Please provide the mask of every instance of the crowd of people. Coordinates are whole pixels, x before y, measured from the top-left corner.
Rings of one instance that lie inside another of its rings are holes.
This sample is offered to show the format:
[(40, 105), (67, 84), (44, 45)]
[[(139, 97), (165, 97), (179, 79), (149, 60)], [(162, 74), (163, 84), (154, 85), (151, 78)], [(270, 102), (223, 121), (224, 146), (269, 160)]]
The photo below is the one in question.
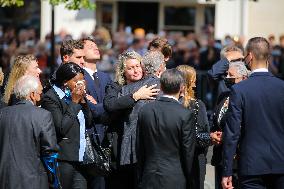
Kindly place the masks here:
[[(45, 58), (33, 55), (32, 49), (40, 50), (34, 41), (29, 51), (22, 52), (16, 51), (17, 43), (12, 30), (5, 34), (13, 39), (11, 43), (4, 41), (2, 48), (3, 65), (4, 77), (2, 73), (0, 79), (4, 80), (0, 114), (0, 171), (1, 188), (9, 189), (22, 188), (104, 189), (121, 188), (125, 189), (170, 188), (204, 189), (208, 147), (214, 145), (214, 150), (211, 163), (215, 168), (215, 188), (231, 189), (236, 188), (284, 188), (284, 155), (281, 149), (282, 145), (283, 121), (284, 82), (269, 71), (280, 77), (282, 61), (281, 56), (275, 59), (275, 51), (282, 49), (273, 45), (273, 41), (258, 36), (249, 40), (245, 49), (227, 36), (225, 47), (208, 37), (207, 48), (203, 48), (192, 32), (186, 36), (150, 37), (138, 29), (133, 36), (123, 30), (115, 34), (112, 42), (106, 30), (102, 29), (88, 37), (84, 36), (78, 40), (73, 40), (70, 36), (58, 37), (57, 62), (50, 66), (49, 55), (45, 54)], [(216, 85), (216, 105), (211, 116), (207, 113), (206, 106), (196, 95), (197, 70), (205, 70), (208, 75), (208, 81)], [(89, 144), (101, 147), (106, 146), (110, 148), (111, 164), (107, 174), (97, 171), (86, 162), (89, 155)], [(34, 39), (30, 29), (21, 34), (22, 39), (18, 50), (26, 46)], [(44, 73), (46, 82), (42, 84), (41, 77)], [(49, 47), (47, 42), (43, 47)]]

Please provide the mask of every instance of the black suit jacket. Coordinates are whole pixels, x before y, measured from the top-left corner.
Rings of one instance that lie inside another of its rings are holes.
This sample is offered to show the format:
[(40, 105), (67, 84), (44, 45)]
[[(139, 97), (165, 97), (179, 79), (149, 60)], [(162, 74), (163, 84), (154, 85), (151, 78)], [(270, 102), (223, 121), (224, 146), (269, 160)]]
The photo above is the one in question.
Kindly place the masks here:
[(194, 153), (195, 145), (195, 128), (193, 116), (191, 111), (185, 108), (175, 100), (170, 98), (162, 97), (160, 99), (154, 102), (146, 104), (139, 113), (137, 132), (137, 151), (139, 175), (139, 180), (140, 182), (139, 187), (145, 189), (151, 188), (152, 189), (158, 188), (169, 189), (177, 188), (181, 189), (186, 187), (190, 180), (190, 175)]
[(80, 132), (80, 124), (77, 115), (81, 109), (84, 114), (86, 123), (85, 124), (86, 128), (90, 128), (92, 124), (92, 114), (87, 105), (82, 105), (71, 102), (68, 104), (62, 99), (57, 95), (53, 88), (50, 88), (44, 95), (42, 99), (42, 107), (47, 110), (51, 112), (53, 117), (58, 143), (60, 147), (59, 155), (59, 159), (69, 161), (79, 161)]
[(48, 189), (47, 175), (42, 162), (41, 162), (40, 157), (48, 154), (57, 151), (56, 138), (52, 116), (48, 111), (35, 106), (29, 101), (19, 101), (16, 105), (7, 107), (0, 110), (0, 181), (0, 188), (11, 189), (20, 189), (24, 188), (37, 189), (41, 188)]
[(228, 112), (224, 132), (224, 176), (228, 176), (232, 175), (233, 157), (235, 153), (238, 141), (240, 149), (239, 171), (240, 175), (253, 175), (276, 174), (284, 174), (284, 152), (283, 150), (284, 142), (283, 138), (284, 134), (284, 83), (282, 80), (278, 79), (268, 72), (258, 72), (252, 74), (248, 79), (233, 86), (231, 92)]

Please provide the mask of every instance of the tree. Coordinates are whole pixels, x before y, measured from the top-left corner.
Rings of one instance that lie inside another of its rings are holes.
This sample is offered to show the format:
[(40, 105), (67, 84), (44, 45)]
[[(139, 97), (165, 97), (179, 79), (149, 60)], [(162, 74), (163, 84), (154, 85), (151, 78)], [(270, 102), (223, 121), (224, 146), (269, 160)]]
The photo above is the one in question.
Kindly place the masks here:
[[(91, 0), (49, 0), (50, 4), (55, 5), (64, 4), (66, 8), (70, 9), (71, 10), (77, 10), (82, 8), (87, 9), (95, 9), (95, 3)], [(0, 6), (2, 7), (17, 6), (19, 7), (24, 5), (24, 0), (0, 0)]]

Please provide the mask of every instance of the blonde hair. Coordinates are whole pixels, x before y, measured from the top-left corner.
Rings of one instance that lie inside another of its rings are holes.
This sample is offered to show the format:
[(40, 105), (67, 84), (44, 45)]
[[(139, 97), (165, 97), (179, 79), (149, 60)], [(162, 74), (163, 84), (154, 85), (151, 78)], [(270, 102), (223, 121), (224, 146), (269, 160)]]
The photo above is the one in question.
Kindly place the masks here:
[(3, 84), (4, 76), (4, 74), (1, 67), (0, 68), (0, 86), (4, 85)]
[(125, 62), (129, 59), (134, 59), (138, 60), (141, 64), (142, 57), (136, 52), (132, 50), (130, 51), (125, 51), (119, 55), (118, 60), (116, 67), (115, 81), (120, 85), (126, 85), (126, 79), (124, 75), (125, 70), (126, 66)]
[(194, 90), (192, 88), (192, 81), (195, 77), (196, 79), (196, 72), (194, 68), (190, 66), (186, 65), (181, 65), (176, 68), (183, 74), (183, 75), (185, 83), (185, 88), (184, 101), (183, 103), (184, 107), (189, 107), (191, 98), (192, 99), (195, 99)]
[(27, 71), (28, 67), (32, 61), (36, 61), (37, 60), (35, 56), (30, 54), (28, 55), (20, 55), (15, 58), (15, 61), (12, 68), (10, 73), (9, 76), (7, 84), (5, 88), (4, 96), (3, 97), (3, 101), (8, 104), (9, 102), (14, 89), (15, 84), (19, 79), (20, 78), (25, 75), (26, 71)]

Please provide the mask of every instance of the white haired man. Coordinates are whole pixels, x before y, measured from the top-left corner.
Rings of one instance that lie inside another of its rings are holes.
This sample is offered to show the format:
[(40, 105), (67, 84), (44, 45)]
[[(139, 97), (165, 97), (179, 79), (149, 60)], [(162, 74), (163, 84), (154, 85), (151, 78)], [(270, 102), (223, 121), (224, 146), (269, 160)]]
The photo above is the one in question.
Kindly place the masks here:
[(17, 81), (14, 90), (14, 92), (17, 98), (21, 100), (16, 105), (7, 107), (0, 110), (0, 171), (0, 188), (11, 189), (39, 189), (49, 189), (48, 178), (45, 169), (40, 157), (48, 156), (57, 151), (56, 136), (51, 113), (36, 106), (41, 98), (42, 86), (38, 78), (31, 76), (24, 76)]

